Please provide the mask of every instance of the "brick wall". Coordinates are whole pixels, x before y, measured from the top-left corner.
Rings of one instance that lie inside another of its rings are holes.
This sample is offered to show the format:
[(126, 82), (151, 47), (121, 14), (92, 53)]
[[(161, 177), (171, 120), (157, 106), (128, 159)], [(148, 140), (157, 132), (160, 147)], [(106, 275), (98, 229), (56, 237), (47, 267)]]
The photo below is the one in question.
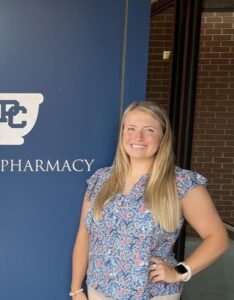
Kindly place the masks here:
[[(230, 12), (211, 13), (205, 12), (202, 15), (199, 57), (196, 98), (196, 104), (191, 168), (207, 177), (209, 181), (208, 189), (223, 220), (234, 225), (234, 115), (234, 13)], [(150, 35), (147, 91), (147, 100), (154, 100), (168, 110), (168, 105), (170, 86), (171, 60), (163, 60), (162, 55), (165, 50), (172, 50), (173, 38), (173, 7), (151, 17), (151, 28)], [(187, 232), (192, 234), (191, 228)]]
[[(234, 225), (234, 110), (234, 13), (230, 12), (211, 13), (205, 12), (202, 15), (198, 71), (196, 97), (196, 104), (191, 169), (195, 170), (208, 178), (209, 182), (208, 189), (223, 220)], [(147, 88), (147, 100), (154, 100), (168, 110), (168, 104), (170, 87), (171, 65), (171, 60), (162, 60), (163, 51), (171, 51), (173, 42), (173, 8), (170, 8), (165, 11), (151, 17), (151, 24), (149, 50), (148, 77)], [(193, 233), (190, 229), (188, 233)]]
[(202, 17), (201, 32), (198, 73), (197, 83), (195, 119), (191, 168), (205, 175), (209, 181), (208, 189), (223, 220), (234, 225), (234, 13), (230, 12), (210, 13), (203, 12)]
[(154, 15), (151, 18), (150, 34), (149, 49), (148, 77), (147, 84), (147, 91), (146, 100), (155, 101), (162, 106), (168, 111), (169, 94), (170, 88), (171, 64), (171, 58), (168, 60), (163, 60), (163, 51), (172, 51), (173, 41), (173, 8), (168, 8), (162, 12)]

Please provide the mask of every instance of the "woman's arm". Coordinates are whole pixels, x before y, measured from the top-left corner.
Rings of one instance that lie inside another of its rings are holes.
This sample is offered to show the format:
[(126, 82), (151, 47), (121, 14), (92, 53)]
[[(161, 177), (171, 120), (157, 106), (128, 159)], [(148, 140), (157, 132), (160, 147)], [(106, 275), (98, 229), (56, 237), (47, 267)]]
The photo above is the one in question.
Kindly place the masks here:
[[(72, 274), (71, 291), (75, 292), (76, 291), (80, 289), (81, 289), (82, 283), (85, 277), (87, 269), (88, 262), (89, 242), (89, 238), (88, 233), (85, 222), (85, 217), (89, 208), (89, 201), (87, 201), (85, 196), (83, 203), (83, 205), (81, 215), (79, 228), (74, 248), (73, 252), (72, 263)], [(79, 300), (87, 299), (84, 293), (79, 293), (72, 297), (75, 300), (81, 299)]]
[(203, 186), (198, 186), (198, 187), (191, 189), (187, 194), (182, 200), (182, 204), (183, 214), (185, 218), (188, 222), (195, 230), (203, 240), (202, 242), (195, 250), (185, 261), (190, 267), (192, 271), (192, 274), (195, 274), (208, 266), (212, 263), (221, 255), (227, 250), (229, 244), (228, 237), (226, 230), (222, 221), (218, 214), (211, 198), (209, 194)]
[[(227, 232), (221, 219), (218, 214), (216, 209), (210, 196), (203, 186), (198, 186), (186, 192), (188, 193), (182, 200), (182, 207), (183, 215), (190, 225), (192, 226), (202, 239), (201, 243), (190, 256), (186, 258), (185, 262), (191, 269), (193, 275), (204, 269), (212, 263), (227, 250), (229, 244)], [(165, 262), (153, 256), (152, 261), (153, 264), (149, 274), (149, 281), (153, 283), (162, 280), (171, 283), (177, 282), (181, 280), (181, 276), (169, 265)]]

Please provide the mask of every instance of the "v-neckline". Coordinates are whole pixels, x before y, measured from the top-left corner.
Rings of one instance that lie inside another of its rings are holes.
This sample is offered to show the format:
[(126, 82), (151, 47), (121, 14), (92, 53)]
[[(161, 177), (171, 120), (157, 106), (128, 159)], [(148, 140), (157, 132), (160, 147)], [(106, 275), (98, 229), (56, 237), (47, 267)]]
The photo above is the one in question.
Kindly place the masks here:
[(128, 193), (121, 192), (121, 194), (125, 197), (131, 194), (140, 183), (143, 179), (147, 178), (148, 174), (143, 174), (145, 175), (141, 175), (138, 179), (127, 192)]

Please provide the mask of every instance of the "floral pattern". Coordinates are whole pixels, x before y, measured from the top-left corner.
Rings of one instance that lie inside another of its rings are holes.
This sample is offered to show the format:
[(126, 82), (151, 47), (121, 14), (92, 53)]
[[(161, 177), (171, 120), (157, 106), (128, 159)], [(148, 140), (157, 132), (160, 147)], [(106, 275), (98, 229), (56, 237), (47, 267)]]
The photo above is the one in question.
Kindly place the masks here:
[[(170, 284), (162, 281), (152, 284), (148, 283), (148, 274), (151, 256), (155, 256), (166, 261), (174, 266), (176, 263), (173, 252), (173, 247), (181, 229), (171, 233), (166, 232), (159, 224), (155, 224), (152, 213), (144, 204), (144, 188), (147, 181), (147, 175), (142, 176), (127, 195), (120, 193), (114, 196), (110, 202), (104, 207), (102, 219), (98, 221), (94, 221), (92, 205), (104, 182), (110, 177), (112, 168), (108, 167), (97, 170), (88, 181), (87, 195), (91, 205), (86, 217), (86, 225), (90, 236), (89, 261), (86, 284), (91, 286), (97, 291), (112, 299), (119, 300), (137, 300), (135, 299), (147, 300), (155, 296), (161, 296), (180, 293), (182, 289), (182, 283)], [(176, 167), (175, 170), (177, 187), (179, 199), (183, 198), (188, 190), (198, 185), (207, 185), (207, 180), (198, 173)], [(181, 218), (181, 227), (185, 219)]]

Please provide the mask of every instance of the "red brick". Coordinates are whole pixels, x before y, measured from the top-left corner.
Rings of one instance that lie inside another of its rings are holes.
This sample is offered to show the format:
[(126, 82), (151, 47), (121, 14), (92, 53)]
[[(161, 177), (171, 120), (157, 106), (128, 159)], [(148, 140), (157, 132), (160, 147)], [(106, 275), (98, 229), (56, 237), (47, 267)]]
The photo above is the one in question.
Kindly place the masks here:
[(200, 80), (203, 82), (206, 82), (211, 83), (218, 82), (218, 78), (216, 77), (211, 77), (213, 78), (209, 77), (204, 77)]
[[(233, 158), (234, 154), (234, 149), (226, 147), (221, 147), (217, 146), (216, 149), (217, 152), (223, 152), (223, 154), (231, 153)], [(224, 157), (226, 157), (225, 154)], [(229, 155), (228, 157), (230, 157)]]
[(228, 120), (228, 124), (233, 124), (234, 126), (234, 119), (233, 118), (229, 118)]
[(150, 55), (150, 58), (151, 62), (157, 60), (155, 61), (161, 60), (162, 62), (162, 53), (154, 53)]
[(217, 105), (217, 101), (208, 100), (206, 101), (203, 100), (203, 101), (196, 102), (198, 103), (195, 105), (199, 105), (199, 107), (207, 106), (208, 107), (216, 107)]
[(204, 35), (208, 35), (206, 34), (210, 35), (209, 34), (213, 35), (216, 34), (222, 34), (222, 33), (221, 29), (207, 29), (204, 31)]
[(200, 56), (202, 52), (203, 54), (203, 52), (206, 53), (210, 52), (210, 48), (208, 47), (200, 47)]
[(222, 185), (222, 188), (225, 190), (232, 190), (233, 188), (232, 184), (224, 184), (226, 185)]
[(227, 100), (227, 96), (225, 95), (210, 95), (210, 99), (213, 100), (219, 100), (217, 101), (223, 100)]
[(223, 163), (228, 163), (232, 164), (233, 162), (233, 158), (213, 158), (214, 162), (220, 163), (218, 162)]
[(201, 53), (200, 56), (202, 58), (219, 58), (219, 53), (205, 52), (206, 53)]
[(229, 23), (227, 22), (234, 23), (234, 16), (226, 17), (224, 15), (223, 20), (223, 22), (227, 23), (225, 22)]
[[(213, 106), (209, 106), (208, 109), (210, 112), (215, 112), (219, 111), (226, 112), (227, 110), (227, 108), (222, 106), (223, 107)], [(218, 130), (214, 131), (217, 132), (217, 131)]]
[(228, 70), (232, 71), (233, 69), (233, 65), (220, 65), (218, 66), (220, 70)]
[(227, 75), (224, 77), (218, 77), (219, 82), (228, 82), (226, 83), (234, 82), (234, 77), (230, 77)]
[(221, 146), (225, 147), (226, 146), (225, 141), (225, 140), (220, 141), (222, 140), (216, 141), (218, 140), (214, 141), (208, 141), (207, 144), (208, 146), (223, 147)]
[(220, 41), (216, 41), (212, 40), (213, 41), (208, 40), (210, 41), (204, 41), (205, 47), (209, 47), (208, 49), (208, 53), (210, 51), (210, 47), (216, 47), (220, 46), (221, 44), (221, 42)]
[(161, 67), (151, 65), (151, 61), (150, 64), (148, 67), (148, 72), (158, 73), (158, 74), (163, 72), (163, 68)]
[(215, 16), (215, 12), (203, 12), (202, 15), (204, 17)]
[(232, 28), (232, 23), (231, 22), (227, 23), (229, 22), (225, 22), (223, 23), (216, 23), (214, 24), (214, 28), (218, 29), (219, 28)]
[[(169, 22), (159, 22), (159, 21), (155, 24), (157, 24), (157, 27), (162, 28), (171, 28), (171, 23)], [(227, 28), (229, 28), (228, 26)]]
[[(232, 36), (230, 35), (213, 35), (213, 39), (215, 40), (224, 41), (231, 41), (232, 40)], [(209, 35), (208, 37), (210, 37)]]
[[(230, 196), (225, 196), (229, 199), (221, 201), (219, 205), (220, 207), (220, 205), (225, 206), (223, 205), (228, 206), (232, 205), (232, 200), (231, 202)], [(225, 197), (224, 195), (223, 197)]]
[(221, 47), (212, 47), (212, 51), (215, 52), (230, 52), (230, 47), (225, 47), (219, 46)]
[(232, 17), (233, 16), (233, 12), (217, 12), (215, 13), (217, 17), (223, 17), (221, 18), (226, 17)]
[(223, 72), (219, 71), (215, 71), (213, 72), (209, 72), (209, 76), (213, 76), (218, 77), (218, 81), (220, 81), (219, 78), (220, 80), (220, 76), (225, 76), (225, 79), (228, 75), (228, 72), (221, 71)]
[(212, 135), (214, 139), (223, 139), (223, 135), (225, 134), (225, 130), (223, 129), (217, 129), (214, 131), (215, 130), (211, 130), (207, 129), (205, 133), (207, 134), (204, 136), (206, 139), (206, 136)]
[(201, 42), (206, 41), (212, 41), (213, 37), (213, 35), (202, 35), (201, 34), (200, 39)]
[(218, 94), (229, 94), (234, 95), (234, 89), (229, 89), (231, 88), (227, 89), (218, 89)]
[(213, 71), (218, 70), (219, 66), (213, 65), (202, 65), (202, 70), (212, 70)]
[[(226, 135), (233, 135), (234, 137), (234, 129), (228, 129), (224, 132), (226, 132)], [(229, 110), (229, 109), (228, 108), (228, 110)]]
[(198, 82), (197, 84), (197, 88), (202, 89), (203, 88), (207, 88), (208, 90), (209, 86), (209, 83), (203, 83), (201, 79), (201, 82)]
[(226, 47), (233, 47), (234, 45), (234, 41), (222, 41), (221, 44), (221, 46)]
[(174, 32), (175, 31), (171, 28), (165, 28), (165, 34), (169, 35), (167, 34), (173, 34)]
[(172, 41), (165, 41), (164, 44), (165, 49), (166, 47), (171, 49), (172, 45)]
[(228, 83), (213, 83), (215, 84), (211, 83), (209, 85), (210, 88), (218, 88), (216, 89), (223, 88), (228, 88)]
[(228, 220), (230, 220), (229, 216), (230, 218), (231, 216), (231, 212), (221, 212), (220, 215), (221, 213), (221, 217), (225, 218), (225, 219), (228, 223)]
[(222, 22), (222, 17), (217, 17), (213, 16), (215, 17), (206, 17), (206, 23), (212, 22), (210, 23)]
[(213, 64), (219, 64), (224, 65), (229, 64), (229, 59), (225, 59), (221, 58), (219, 59), (210, 59), (210, 63)]
[(166, 18), (166, 22), (173, 22), (174, 20), (173, 16), (169, 15), (167, 15)]
[(153, 32), (152, 36), (151, 34), (151, 39), (157, 40), (161, 40), (161, 41), (165, 40), (169, 40), (171, 36), (172, 35), (166, 34), (168, 35), (156, 34)]
[(214, 175), (215, 173), (219, 174), (220, 173), (224, 174), (224, 173), (228, 174), (226, 173), (230, 174), (230, 170), (222, 168), (216, 168), (218, 169), (213, 169), (213, 170)]
[(166, 19), (164, 18), (166, 18), (165, 14), (160, 13), (155, 15), (150, 19), (153, 20), (156, 24), (157, 22), (158, 21), (166, 21)]
[(234, 29), (223, 29), (222, 32), (224, 34), (228, 34), (233, 35), (234, 33)]
[(203, 25), (202, 23), (202, 28), (213, 28), (214, 24), (212, 23), (204, 23)]
[(210, 76), (210, 72), (206, 71), (199, 70), (198, 75), (198, 77), (206, 77)]
[(214, 118), (208, 118), (207, 122), (209, 123), (213, 123), (215, 121), (216, 125), (217, 123), (220, 124), (227, 124), (227, 119), (225, 118), (215, 118), (215, 119), (214, 121)]

